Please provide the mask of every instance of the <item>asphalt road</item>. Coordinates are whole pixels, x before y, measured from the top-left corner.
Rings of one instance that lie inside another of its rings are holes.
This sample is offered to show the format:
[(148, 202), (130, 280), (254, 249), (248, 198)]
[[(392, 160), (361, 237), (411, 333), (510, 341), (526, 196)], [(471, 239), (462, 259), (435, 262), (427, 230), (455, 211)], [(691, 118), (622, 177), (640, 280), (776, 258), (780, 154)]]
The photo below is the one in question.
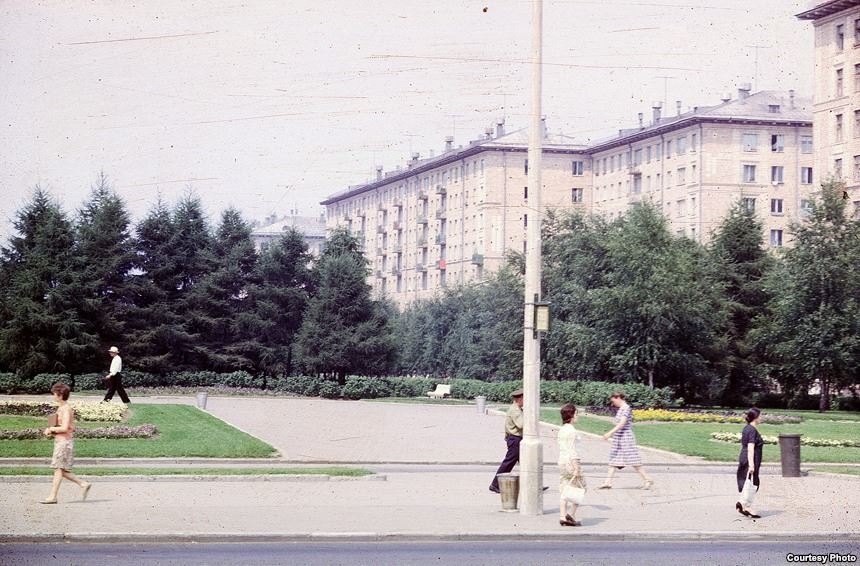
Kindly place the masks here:
[[(158, 544), (0, 544), (0, 563), (4, 566), (46, 566), (50, 565), (101, 566), (183, 566), (196, 565), (219, 566), (259, 565), (350, 566), (467, 564), (471, 566), (564, 565), (635, 566), (744, 565), (762, 566), (800, 563), (798, 559), (790, 562), (788, 555), (825, 555), (827, 564), (856, 564), (860, 556), (860, 543), (810, 542), (795, 543), (713, 541), (673, 542), (647, 541), (591, 542), (579, 540), (573, 541), (399, 542), (335, 542)], [(830, 553), (837, 553), (848, 559), (838, 562)]]

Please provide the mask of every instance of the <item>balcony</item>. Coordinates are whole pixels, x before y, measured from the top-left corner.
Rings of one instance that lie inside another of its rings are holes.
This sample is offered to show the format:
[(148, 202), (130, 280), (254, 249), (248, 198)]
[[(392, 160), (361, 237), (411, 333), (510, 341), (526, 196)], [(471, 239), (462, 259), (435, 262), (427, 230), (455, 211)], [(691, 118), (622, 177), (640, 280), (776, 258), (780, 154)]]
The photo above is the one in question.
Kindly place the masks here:
[(472, 264), (478, 266), (483, 266), (484, 264), (484, 254), (475, 253), (472, 255), (471, 262)]
[(642, 175), (641, 170), (639, 165), (632, 165), (628, 167), (628, 173), (633, 176), (640, 176)]
[(380, 224), (381, 225), (377, 225), (376, 229), (376, 233), (381, 234), (385, 232), (386, 231), (384, 226)]
[(435, 243), (438, 245), (446, 245), (446, 235), (444, 234), (440, 234), (435, 237)]
[(435, 193), (438, 195), (446, 195), (447, 192), (445, 187), (441, 185), (436, 185)]
[(427, 271), (427, 267), (423, 264), (419, 263), (415, 265), (415, 271), (423, 273)]
[(422, 214), (423, 215), (419, 215), (416, 219), (416, 223), (420, 225), (425, 225), (429, 222), (427, 216)]
[(428, 194), (426, 190), (420, 189), (417, 194), (417, 198), (420, 200), (425, 200), (425, 202), (428, 198)]
[(397, 231), (402, 229), (402, 222), (400, 221), (395, 221), (392, 223), (393, 229), (393, 230)]
[(441, 271), (445, 271), (447, 266), (446, 264), (446, 260), (442, 259), (441, 259), (436, 262), (436, 267)]
[(392, 207), (399, 209), (400, 209), (404, 206), (403, 205), (399, 198), (397, 199), (395, 199), (392, 203)]
[(425, 236), (420, 236), (419, 238), (418, 236), (416, 243), (419, 248), (426, 248), (428, 244), (427, 241), (427, 237)]
[(401, 244), (395, 244), (393, 247), (393, 251), (395, 254), (399, 254), (403, 252), (403, 245)]
[(446, 212), (444, 209), (440, 209), (435, 212), (436, 219), (442, 220), (446, 219)]
[(400, 275), (401, 271), (400, 267), (396, 266), (392, 266), (390, 270), (391, 275)]
[(377, 247), (376, 250), (376, 255), (379, 256), (385, 255), (385, 252), (384, 248), (380, 247)]
[(379, 202), (377, 206), (377, 210), (379, 211), (383, 211), (387, 210), (387, 206), (385, 203), (381, 202)]
[(385, 275), (383, 275), (383, 270), (376, 270), (375, 273), (375, 277), (377, 278), (381, 278)]
[(366, 217), (366, 213), (362, 210), (356, 212), (356, 216), (360, 218), (364, 218)]

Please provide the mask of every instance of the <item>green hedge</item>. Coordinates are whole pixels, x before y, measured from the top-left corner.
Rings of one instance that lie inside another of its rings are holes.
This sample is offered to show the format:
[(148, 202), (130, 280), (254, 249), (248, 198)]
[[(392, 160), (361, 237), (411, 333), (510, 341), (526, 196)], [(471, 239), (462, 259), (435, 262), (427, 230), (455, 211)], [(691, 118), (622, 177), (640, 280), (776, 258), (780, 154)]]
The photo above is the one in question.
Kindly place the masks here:
[[(508, 402), (512, 391), (522, 386), (520, 381), (487, 382), (474, 379), (435, 380), (430, 378), (348, 376), (344, 387), (327, 378), (304, 376), (283, 376), (275, 378), (252, 375), (243, 371), (220, 374), (208, 371), (182, 372), (160, 375), (134, 371), (123, 372), (124, 386), (131, 389), (138, 387), (225, 387), (247, 389), (262, 389), (264, 385), (270, 390), (308, 397), (317, 396), (334, 399), (370, 399), (390, 397), (423, 397), (439, 383), (450, 384), (453, 398), (470, 400), (482, 395), (492, 402)], [(653, 389), (641, 384), (623, 384), (589, 381), (543, 381), (541, 385), (541, 403), (573, 403), (584, 406), (605, 405), (611, 393), (619, 390), (624, 392), (631, 405), (645, 407), (683, 406), (683, 399), (674, 399), (670, 388)], [(28, 380), (20, 380), (10, 373), (0, 373), (0, 391), (7, 394), (16, 393), (47, 394), (55, 382), (66, 382), (77, 391), (103, 390), (108, 386), (101, 373), (82, 374), (74, 377), (67, 374), (40, 374)]]

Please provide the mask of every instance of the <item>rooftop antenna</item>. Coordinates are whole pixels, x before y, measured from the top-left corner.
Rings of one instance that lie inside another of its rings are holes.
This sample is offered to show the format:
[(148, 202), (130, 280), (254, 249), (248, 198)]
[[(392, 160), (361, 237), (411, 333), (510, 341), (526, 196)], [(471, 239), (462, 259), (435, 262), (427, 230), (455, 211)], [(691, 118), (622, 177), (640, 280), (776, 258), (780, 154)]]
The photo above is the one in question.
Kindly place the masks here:
[(657, 76), (658, 79), (663, 79), (664, 83), (664, 88), (663, 107), (668, 108), (668, 80), (672, 79), (676, 79), (679, 77), (672, 76), (668, 76), (662, 75), (664, 76)]
[(758, 86), (757, 82), (758, 78), (758, 57), (759, 49), (765, 49), (770, 48), (770, 46), (760, 45), (749, 45), (745, 47), (755, 49), (754, 64), (754, 71), (753, 86), (752, 91), (755, 92), (758, 90)]

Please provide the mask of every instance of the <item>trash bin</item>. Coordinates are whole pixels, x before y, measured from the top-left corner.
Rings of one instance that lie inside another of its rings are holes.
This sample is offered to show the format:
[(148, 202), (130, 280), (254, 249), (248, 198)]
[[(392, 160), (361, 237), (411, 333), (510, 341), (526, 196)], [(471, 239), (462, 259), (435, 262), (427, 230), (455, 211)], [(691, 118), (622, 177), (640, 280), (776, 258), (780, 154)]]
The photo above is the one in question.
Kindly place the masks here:
[(518, 474), (509, 473), (497, 474), (500, 491), (502, 511), (509, 512), (517, 511), (519, 488), (519, 478)]
[(482, 414), (486, 412), (486, 396), (477, 396), (475, 397), (477, 412)]
[(782, 477), (801, 477), (800, 466), (800, 434), (790, 434), (780, 433), (779, 438)]
[(197, 407), (204, 410), (206, 409), (208, 394), (207, 392), (197, 392), (196, 399)]

